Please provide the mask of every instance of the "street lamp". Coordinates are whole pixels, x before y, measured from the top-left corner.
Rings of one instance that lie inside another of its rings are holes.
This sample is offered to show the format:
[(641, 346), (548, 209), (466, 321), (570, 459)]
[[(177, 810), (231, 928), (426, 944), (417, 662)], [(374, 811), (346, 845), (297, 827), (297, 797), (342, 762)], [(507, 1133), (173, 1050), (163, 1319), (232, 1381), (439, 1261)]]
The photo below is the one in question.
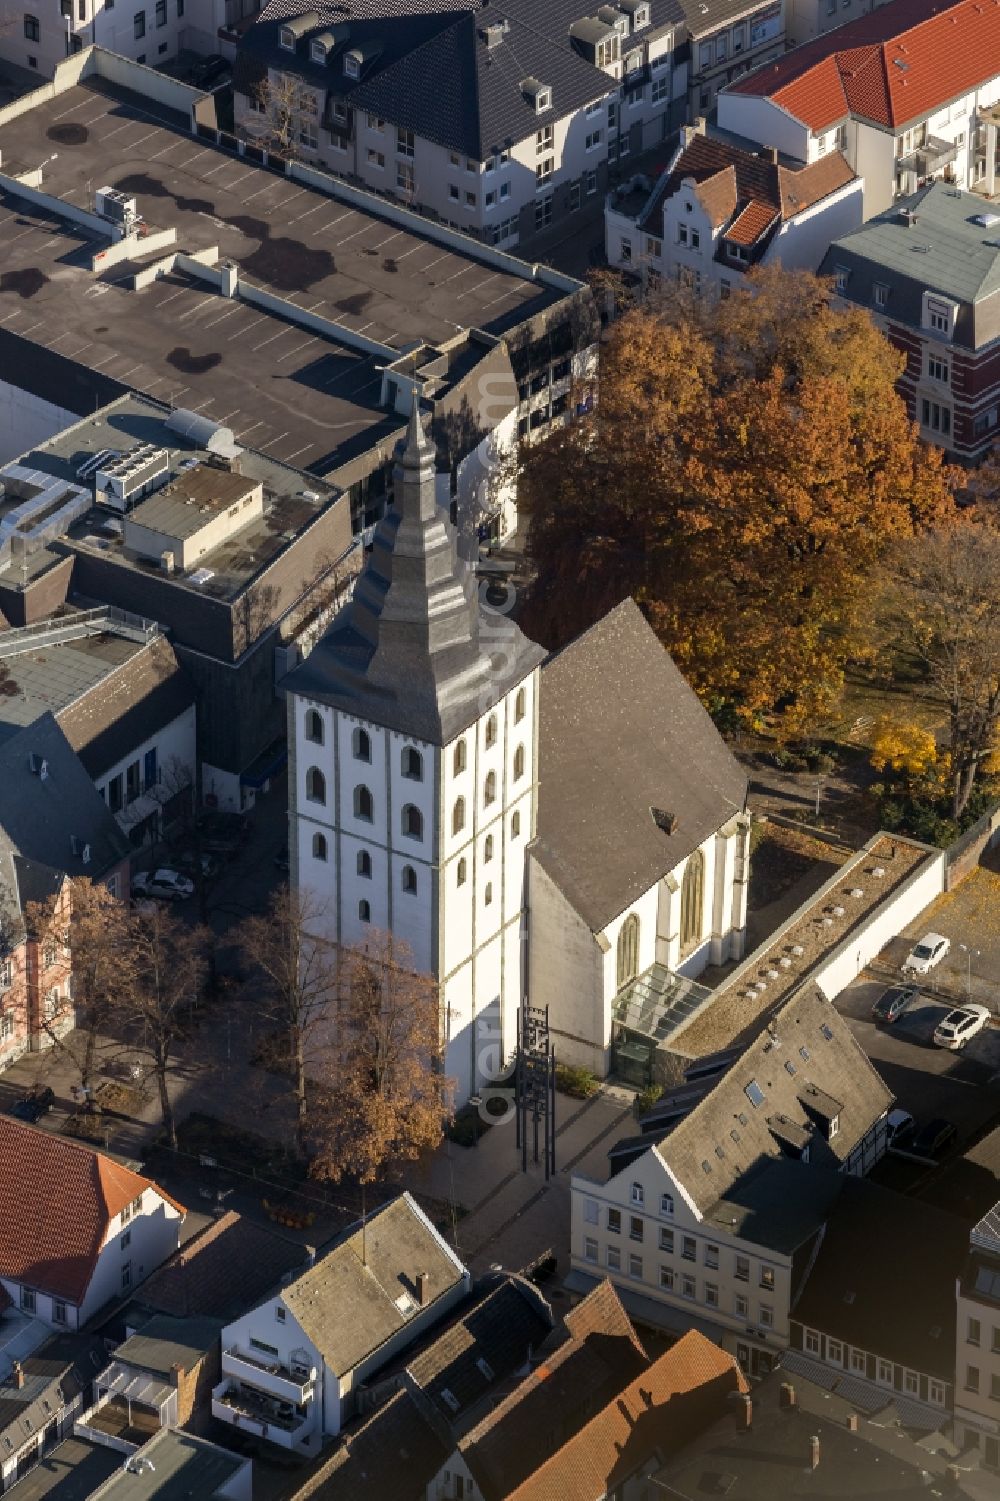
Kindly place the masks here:
[(961, 943), (957, 946), (967, 955), (967, 993), (970, 1000), (972, 995), (971, 966), (973, 956), (981, 958), (981, 951)]

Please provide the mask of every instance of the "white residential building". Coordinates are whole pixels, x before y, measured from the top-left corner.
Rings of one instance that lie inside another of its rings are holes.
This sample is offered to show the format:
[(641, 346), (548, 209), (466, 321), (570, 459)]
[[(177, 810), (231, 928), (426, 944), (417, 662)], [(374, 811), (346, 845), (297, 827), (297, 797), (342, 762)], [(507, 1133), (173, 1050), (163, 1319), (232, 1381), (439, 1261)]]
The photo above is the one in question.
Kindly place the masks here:
[(791, 1308), (808, 1269), (825, 1218), (839, 1191), (839, 1174), (868, 1172), (885, 1150), (885, 1120), (892, 1097), (839, 1016), (817, 991), (807, 988), (792, 998), (747, 1047), (705, 1065), (700, 1090), (694, 1082), (666, 1094), (646, 1122), (643, 1133), (611, 1149), (612, 1173), (605, 1183), (576, 1175), (572, 1181), (572, 1285), (582, 1290), (604, 1275), (611, 1278), (630, 1312), (669, 1329), (699, 1327), (736, 1355), (747, 1374), (765, 1374), (789, 1340)]
[(1000, 1475), (1000, 1202), (978, 1221), (969, 1236), (969, 1256), (956, 1285), (957, 1305), (954, 1414), (956, 1443), (979, 1449), (986, 1469)]
[[(78, 1329), (103, 1306), (131, 1291), (176, 1250), (185, 1210), (154, 1183), (84, 1145), (0, 1116), (0, 1219), (7, 1229), (0, 1250), (0, 1294), (23, 1313), (57, 1329)], [(45, 1195), (45, 1214), (39, 1215), (39, 1194)]]
[(1000, 31), (994, 9), (975, 0), (894, 0), (799, 47), (730, 85), (718, 99), (718, 127), (804, 163), (811, 163), (838, 149), (864, 183), (864, 215), (866, 220), (935, 177), (993, 195), (997, 189), (998, 104), (1000, 100)]
[(372, 1214), (364, 1226), (356, 1226), (317, 1263), (222, 1331), (222, 1380), (213, 1392), (212, 1411), (216, 1419), (304, 1456), (318, 1456), (324, 1440), (337, 1434), (355, 1408), (356, 1389), (419, 1337), (470, 1291), (471, 1275), (407, 1192)]
[(697, 294), (728, 295), (754, 267), (774, 265), (816, 272), (831, 240), (861, 225), (863, 184), (839, 152), (833, 152), (809, 166), (791, 167), (778, 163), (776, 152), (752, 153), (704, 134), (704, 120), (695, 126), (683, 128), (680, 148), (653, 188), (609, 197), (605, 212), (607, 261), (652, 286), (663, 280), (680, 282)]

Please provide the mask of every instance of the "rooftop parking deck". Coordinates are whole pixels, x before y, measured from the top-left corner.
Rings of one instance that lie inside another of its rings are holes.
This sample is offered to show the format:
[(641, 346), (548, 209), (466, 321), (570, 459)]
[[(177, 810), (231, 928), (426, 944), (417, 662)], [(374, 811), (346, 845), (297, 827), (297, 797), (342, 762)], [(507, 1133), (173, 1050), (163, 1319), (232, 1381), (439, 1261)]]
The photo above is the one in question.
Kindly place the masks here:
[[(402, 348), (419, 340), (437, 344), (472, 326), (498, 335), (561, 299), (563, 291), (469, 246), (453, 244), (380, 216), (380, 200), (369, 196), (360, 207), (247, 162), (193, 136), (105, 80), (94, 77), (0, 125), (3, 172), (15, 176), (42, 167), (41, 191), (79, 209), (93, 210), (93, 191), (107, 184), (132, 195), (151, 230), (177, 229), (176, 249), (194, 253), (217, 247), (221, 257), (238, 263), (241, 279), (387, 347)], [(175, 273), (136, 291), (126, 285), (131, 269), (120, 264), (96, 275), (88, 264), (93, 241), (87, 230), (8, 192), (0, 201), (0, 326), (121, 383), (229, 422), (238, 437), (294, 465), (321, 473), (386, 436), (400, 422), (379, 406), (384, 361)]]

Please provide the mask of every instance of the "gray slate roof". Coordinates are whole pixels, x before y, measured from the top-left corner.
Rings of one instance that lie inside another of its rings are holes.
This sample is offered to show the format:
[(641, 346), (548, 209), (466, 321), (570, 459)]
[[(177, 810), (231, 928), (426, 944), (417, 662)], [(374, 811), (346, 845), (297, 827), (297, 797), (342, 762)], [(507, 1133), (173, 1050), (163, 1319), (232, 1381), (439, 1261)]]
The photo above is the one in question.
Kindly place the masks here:
[[(5, 791), (0, 807), (0, 834), (28, 865), (24, 867), (24, 879), (30, 879), (34, 867), (45, 866), (48, 872), (63, 872), (71, 876), (97, 879), (128, 855), (128, 842), (51, 713), (45, 713), (31, 725), (0, 743), (0, 785)], [(48, 774), (43, 778), (31, 770), (31, 756), (43, 758)], [(83, 845), (89, 845), (90, 859), (86, 864), (82, 857)]]
[[(540, 686), (540, 783), (535, 858), (594, 932), (598, 932), (746, 806), (747, 778), (697, 698), (630, 598), (545, 664)], [(677, 816), (676, 830), (668, 835), (653, 819), (654, 808)]]
[[(293, 0), (271, 0), (242, 41), (233, 82), (245, 92), (268, 65), (296, 72), (359, 109), (377, 114), (442, 146), (481, 161), (495, 149), (530, 136), (545, 122), (558, 119), (616, 90), (615, 80), (591, 64), (574, 47), (568, 31), (574, 22), (595, 14), (599, 6), (578, 0), (509, 0), (477, 6), (473, 0), (363, 0), (352, 5), (348, 21), (341, 6), (324, 2), (308, 7)], [(678, 0), (651, 0), (652, 24), (636, 34), (636, 45), (683, 18)], [(319, 19), (298, 40), (295, 56), (279, 45), (280, 22), (310, 9)], [(377, 46), (380, 50), (363, 67), (361, 80), (346, 79), (341, 59), (348, 48)], [(552, 108), (539, 116), (520, 87), (531, 76), (553, 89)], [(323, 65), (310, 61), (310, 40), (332, 30), (337, 45)], [(499, 44), (487, 47), (485, 28), (506, 21), (507, 30)]]
[[(842, 1018), (814, 987), (808, 986), (793, 996), (761, 1031), (705, 1098), (658, 1144), (657, 1151), (702, 1214), (726, 1223), (725, 1206), (717, 1207), (752, 1172), (768, 1160), (779, 1161), (785, 1154), (768, 1121), (781, 1117), (810, 1131), (810, 1168), (837, 1168), (892, 1103), (893, 1097)], [(838, 1104), (839, 1131), (827, 1140), (825, 1119), (812, 1102), (809, 1087), (814, 1086)], [(753, 1080), (765, 1098), (755, 1107), (746, 1091)]]
[(312, 698), (431, 744), (444, 745), (466, 729), (539, 664), (545, 653), (511, 623), (499, 661), (490, 644), (490, 623), (480, 601), (474, 570), (458, 556), (456, 533), (436, 500), (434, 449), (414, 407), (405, 444), (398, 445), (393, 504), (375, 533), (371, 557), (358, 581), (353, 596), (308, 658), (283, 681), (287, 691)]
[(968, 1252), (968, 1228), (963, 1219), (862, 1179), (843, 1178), (821, 1245), (792, 1313), (794, 1320), (882, 1357), (951, 1383), (955, 1378), (955, 1286)]
[(65, 1405), (87, 1388), (106, 1363), (103, 1342), (92, 1335), (67, 1335), (54, 1336), (34, 1354), (22, 1360), (24, 1383), (19, 1390), (10, 1377), (0, 1385), (0, 1464), (60, 1414)]
[(416, 1306), (418, 1274), (428, 1274), (427, 1308), (459, 1285), (468, 1274), (407, 1192), (373, 1213), (363, 1230), (355, 1226), (340, 1243), (281, 1293), (282, 1300), (335, 1375), (344, 1376), (405, 1326), (417, 1310), (401, 1311), (396, 1300), (407, 1294)]
[[(954, 342), (973, 348), (986, 340), (976, 337), (972, 308), (1000, 292), (1000, 219), (992, 226), (975, 223), (977, 216), (996, 214), (996, 208), (980, 197), (937, 181), (833, 242), (821, 263), (820, 274), (832, 276), (841, 267), (850, 272), (844, 296), (867, 307), (874, 306), (874, 284), (889, 286), (889, 295), (885, 313), (890, 319), (920, 327), (923, 291), (928, 290), (967, 305), (959, 315)], [(916, 214), (916, 223), (904, 223), (902, 213), (908, 210)], [(994, 337), (993, 319), (987, 337)]]

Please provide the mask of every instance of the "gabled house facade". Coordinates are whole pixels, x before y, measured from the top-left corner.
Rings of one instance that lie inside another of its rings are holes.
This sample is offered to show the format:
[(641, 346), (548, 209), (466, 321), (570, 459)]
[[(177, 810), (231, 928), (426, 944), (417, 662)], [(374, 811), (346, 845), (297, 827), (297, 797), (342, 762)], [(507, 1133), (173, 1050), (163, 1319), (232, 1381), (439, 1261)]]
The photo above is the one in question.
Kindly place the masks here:
[(892, 1097), (846, 1026), (827, 1001), (808, 988), (792, 998), (734, 1058), (711, 1089), (674, 1125), (628, 1144), (629, 1150), (611, 1155), (624, 1163), (604, 1183), (577, 1175), (572, 1179), (571, 1284), (582, 1289), (601, 1276), (610, 1276), (626, 1305), (669, 1328), (700, 1327), (733, 1353), (747, 1373), (765, 1374), (790, 1339), (791, 1311), (829, 1209), (838, 1196), (841, 1174), (867, 1172), (885, 1150), (885, 1120)]
[(6, 1495), (48, 1452), (72, 1432), (76, 1416), (90, 1404), (93, 1379), (103, 1363), (104, 1349), (101, 1339), (85, 1336), (55, 1335), (25, 1359), (17, 1361), (0, 1384), (0, 1495)]
[(808, 166), (791, 167), (779, 164), (776, 152), (764, 151), (759, 156), (704, 134), (704, 120), (692, 127), (684, 127), (680, 149), (636, 213), (609, 197), (605, 216), (607, 261), (649, 284), (664, 280), (676, 281), (698, 295), (729, 295), (753, 267), (777, 264), (787, 269), (816, 271), (832, 239), (862, 224), (862, 183), (838, 151)]
[(565, 0), (540, 8), (530, 0), (513, 0), (502, 6), (384, 4), (362, 17), (346, 17), (342, 9), (323, 0), (304, 12), (284, 0), (272, 0), (241, 40), (234, 77), (236, 127), (250, 141), (292, 154), (413, 206), (492, 245), (512, 248), (551, 226), (570, 225), (582, 205), (605, 190), (610, 167), (664, 138), (677, 123), (686, 93), (686, 68), (677, 61), (683, 15), (677, 0), (625, 0), (592, 10), (579, 0)]
[(466, 1296), (472, 1283), (469, 1273), (407, 1192), (354, 1228), (315, 1265), (223, 1329), (221, 1337), (221, 1380), (211, 1395), (214, 1418), (298, 1454), (317, 1456), (325, 1439), (335, 1436), (356, 1407), (356, 1390)]
[(11, 1305), (56, 1330), (82, 1328), (98, 1310), (127, 1293), (177, 1249), (184, 1208), (152, 1182), (84, 1145), (5, 1117), (0, 1117), (0, 1288)]
[(997, 105), (1000, 100), (1000, 34), (993, 9), (974, 0), (895, 0), (814, 39), (730, 85), (718, 99), (718, 127), (807, 164), (839, 149), (864, 183), (864, 215), (868, 219), (935, 178), (992, 195), (997, 183)]

